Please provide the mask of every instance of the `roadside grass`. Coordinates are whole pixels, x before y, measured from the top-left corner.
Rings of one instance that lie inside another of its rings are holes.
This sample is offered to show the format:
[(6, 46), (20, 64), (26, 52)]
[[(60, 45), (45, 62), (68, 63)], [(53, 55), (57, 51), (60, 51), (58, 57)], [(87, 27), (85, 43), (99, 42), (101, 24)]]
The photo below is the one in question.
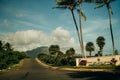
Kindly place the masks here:
[(82, 66), (76, 68), (87, 69), (115, 69), (116, 66), (108, 65), (101, 65), (97, 66)]
[[(78, 69), (107, 69), (111, 70), (116, 69), (120, 69), (120, 64), (119, 66), (111, 65), (101, 65), (89, 66), (77, 66), (79, 67), (75, 66), (65, 65), (61, 66), (57, 66), (53, 64), (47, 64), (47, 65), (55, 67), (63, 68), (67, 68)], [(45, 62), (44, 64), (46, 64)]]

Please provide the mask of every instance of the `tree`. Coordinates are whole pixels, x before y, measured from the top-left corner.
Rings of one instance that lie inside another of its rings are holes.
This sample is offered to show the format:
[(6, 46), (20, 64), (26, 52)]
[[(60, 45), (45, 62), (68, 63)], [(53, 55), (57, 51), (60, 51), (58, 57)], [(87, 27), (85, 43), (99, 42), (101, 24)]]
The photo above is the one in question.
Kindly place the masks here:
[[(54, 0), (56, 1), (58, 6), (54, 8), (60, 8), (64, 9), (68, 8), (70, 10), (73, 17), (73, 18), (77, 32), (78, 37), (81, 49), (81, 51), (84, 58), (85, 56), (84, 47), (83, 42), (82, 29), (81, 17), (85, 17), (84, 18), (86, 21), (86, 16), (84, 14), (81, 9), (81, 6), (82, 0)], [(79, 30), (75, 17), (74, 13), (74, 9), (77, 9), (78, 12), (80, 17), (80, 30)], [(80, 8), (78, 9), (75, 7), (78, 5), (80, 5)]]
[[(81, 1), (83, 0), (78, 0), (79, 8), (78, 10), (77, 8), (78, 14), (79, 12), (79, 16), (80, 28), (80, 39), (81, 43), (80, 41), (81, 46), (82, 56), (85, 57), (86, 57), (84, 50), (83, 38), (82, 27), (82, 16), (85, 20), (86, 22), (86, 17), (82, 10), (82, 2), (85, 0)], [(87, 1), (88, 0), (86, 0), (86, 1)]]
[(59, 45), (50, 45), (49, 49), (49, 53), (52, 55), (58, 55), (58, 52), (60, 52), (60, 48)]
[(4, 46), (5, 50), (8, 52), (13, 51), (11, 44), (7, 42)]
[(117, 49), (116, 48), (114, 55), (118, 55), (119, 54)]
[(71, 48), (67, 50), (66, 53), (67, 57), (73, 57), (75, 53), (75, 52), (74, 48)]
[(113, 51), (113, 56), (115, 52), (115, 50), (114, 37), (113, 35), (112, 24), (111, 14), (113, 14), (112, 9), (110, 5), (111, 1), (112, 2), (116, 0), (100, 0), (99, 4), (101, 4), (96, 7), (95, 8), (95, 9), (98, 8), (105, 6), (106, 6), (108, 12), (109, 20), (110, 30), (112, 43)]
[(97, 44), (102, 55), (104, 44), (105, 46), (105, 38), (103, 36), (99, 36), (96, 40), (96, 44)]
[(74, 9), (76, 9), (77, 2), (74, 0), (55, 0), (58, 6), (54, 8), (58, 8), (62, 9), (60, 8), (65, 9), (69, 9), (71, 12), (73, 19), (76, 29), (79, 41), (80, 45), (81, 48), (81, 40), (79, 30), (75, 17), (74, 13)]
[(90, 53), (89, 53), (91, 57), (91, 53), (93, 51), (95, 50), (95, 46), (94, 46), (93, 42), (89, 42), (87, 43), (85, 48), (87, 49), (85, 50), (90, 52)]

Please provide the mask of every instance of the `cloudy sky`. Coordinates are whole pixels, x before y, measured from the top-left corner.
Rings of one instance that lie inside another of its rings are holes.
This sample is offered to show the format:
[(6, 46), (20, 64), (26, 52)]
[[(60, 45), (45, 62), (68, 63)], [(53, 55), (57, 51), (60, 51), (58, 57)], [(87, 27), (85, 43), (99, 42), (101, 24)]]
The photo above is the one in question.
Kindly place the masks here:
[[(0, 40), (10, 42), (14, 48), (15, 50), (24, 51), (32, 49), (37, 47), (44, 46), (48, 46), (52, 44), (57, 44), (61, 46), (59, 47), (65, 47), (63, 48), (70, 47), (74, 47), (76, 50), (79, 49), (79, 44), (75, 27), (71, 14), (69, 10), (51, 9), (56, 6), (56, 2), (55, 4), (54, 0), (0, 0)], [(105, 42), (106, 42), (104, 49), (104, 51), (106, 54), (111, 53), (112, 49), (111, 44), (111, 39), (109, 27), (108, 17), (106, 7), (105, 7), (98, 9), (95, 10), (94, 7), (97, 5), (95, 4), (91, 4), (85, 3), (81, 6), (83, 6), (83, 12), (86, 14), (87, 18), (87, 22), (83, 21), (83, 30), (84, 46), (88, 41), (94, 42), (95, 46), (96, 44), (96, 38), (99, 36), (104, 36), (106, 40)], [(115, 42), (115, 46), (120, 52), (120, 46), (119, 48), (120, 42), (120, 0), (116, 0), (115, 2), (111, 3), (112, 8), (114, 13), (114, 15), (112, 15), (112, 19), (113, 27)], [(78, 20), (78, 16), (76, 12), (76, 17)], [(96, 51), (98, 50), (98, 47), (96, 45)]]

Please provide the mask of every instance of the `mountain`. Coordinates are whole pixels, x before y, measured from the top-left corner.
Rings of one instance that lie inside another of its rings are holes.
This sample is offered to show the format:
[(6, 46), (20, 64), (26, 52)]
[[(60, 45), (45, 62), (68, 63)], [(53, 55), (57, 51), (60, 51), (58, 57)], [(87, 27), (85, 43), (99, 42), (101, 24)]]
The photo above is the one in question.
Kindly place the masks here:
[(38, 54), (49, 54), (49, 52), (48, 47), (44, 46), (42, 47), (38, 47), (34, 49), (27, 51), (26, 52), (27, 55), (34, 58), (35, 56), (36, 58)]

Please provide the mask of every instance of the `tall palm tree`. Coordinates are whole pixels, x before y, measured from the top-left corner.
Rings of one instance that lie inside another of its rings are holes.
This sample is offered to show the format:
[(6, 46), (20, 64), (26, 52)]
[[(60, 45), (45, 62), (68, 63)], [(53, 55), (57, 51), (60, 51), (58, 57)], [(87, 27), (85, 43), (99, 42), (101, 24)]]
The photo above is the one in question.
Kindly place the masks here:
[[(82, 50), (81, 48), (84, 59), (86, 56), (84, 50), (83, 35), (82, 28), (82, 16), (86, 22), (86, 17), (82, 10), (82, 2), (85, 0), (81, 1), (83, 0), (78, 0), (79, 8), (80, 9), (77, 9), (79, 13), (79, 17), (80, 25), (80, 36), (81, 42), (81, 46)], [(86, 0), (86, 1), (87, 1), (88, 0)]]
[(95, 10), (97, 8), (103, 7), (105, 5), (107, 9), (109, 17), (110, 30), (112, 43), (113, 51), (113, 56), (115, 52), (115, 49), (114, 38), (113, 34), (112, 25), (111, 14), (113, 14), (112, 9), (110, 5), (111, 1), (112, 2), (116, 0), (102, 0), (100, 3), (99, 1), (100, 5), (96, 7), (95, 6)]
[[(67, 8), (71, 11), (73, 18), (76, 28), (79, 41), (81, 49), (82, 55), (83, 57), (87, 57), (85, 56), (84, 47), (83, 40), (82, 27), (82, 16), (86, 21), (86, 16), (85, 15), (82, 11), (82, 5), (81, 7), (82, 0), (56, 0), (56, 1), (58, 5), (59, 6), (55, 8), (65, 8), (63, 9)], [(77, 9), (77, 10), (79, 13), (80, 27), (80, 31), (79, 29), (75, 18), (73, 10), (76, 9)], [(76, 6), (77, 6), (80, 5), (79, 9), (76, 8)], [(83, 1), (84, 1), (85, 0), (83, 0)], [(88, 0), (86, 0), (86, 1), (87, 1)]]
[(94, 46), (93, 42), (89, 42), (87, 43), (85, 48), (87, 49), (85, 50), (90, 52), (90, 53), (89, 53), (91, 57), (91, 53), (93, 51), (95, 50), (95, 46)]
[(103, 36), (99, 36), (96, 40), (96, 42), (99, 47), (100, 52), (102, 53), (103, 52), (103, 48), (105, 44), (105, 38)]
[(71, 12), (74, 22), (76, 29), (78, 37), (81, 49), (82, 51), (82, 47), (81, 46), (82, 46), (80, 33), (79, 30), (75, 17), (74, 13), (74, 9), (76, 9), (77, 4), (76, 0), (54, 0), (56, 1), (58, 6), (54, 8), (67, 9), (69, 9)]

